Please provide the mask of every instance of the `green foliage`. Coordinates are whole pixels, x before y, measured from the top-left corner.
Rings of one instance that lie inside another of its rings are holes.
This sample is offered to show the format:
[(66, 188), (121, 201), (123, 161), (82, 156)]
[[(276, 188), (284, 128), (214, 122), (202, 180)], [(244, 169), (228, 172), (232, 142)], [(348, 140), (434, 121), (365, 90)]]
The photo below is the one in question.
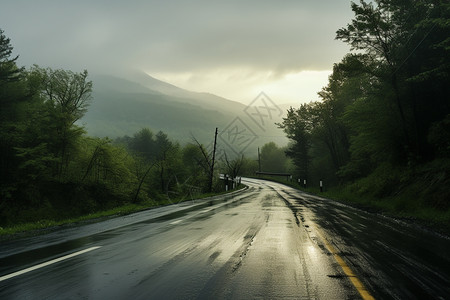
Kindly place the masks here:
[(19, 80), (22, 74), (23, 68), (18, 68), (15, 63), (18, 58), (18, 56), (11, 58), (13, 48), (10, 43), (10, 39), (4, 35), (4, 31), (0, 29), (0, 88), (6, 83), (8, 83)]
[(31, 93), (36, 104), (34, 108), (28, 114), (33, 123), (24, 125), (26, 134), (30, 136), (33, 142), (28, 145), (30, 147), (44, 143), (47, 145), (47, 151), (57, 159), (52, 166), (52, 170), (53, 174), (61, 179), (69, 175), (70, 163), (78, 150), (78, 143), (84, 131), (81, 127), (75, 125), (75, 122), (83, 116), (86, 111), (89, 104), (90, 96), (92, 89), (92, 82), (87, 80), (88, 73), (85, 71), (81, 73), (75, 73), (71, 71), (46, 69), (35, 66), (28, 72), (27, 81)]
[(292, 158), (296, 167), (296, 175), (301, 178), (308, 178), (309, 175), (310, 163), (311, 135), (313, 128), (313, 120), (309, 118), (311, 110), (311, 105), (305, 104), (302, 104), (299, 109), (290, 108), (287, 113), (287, 117), (283, 118), (283, 122), (277, 125), (284, 130), (288, 137), (292, 141), (286, 153), (290, 157)]
[[(155, 134), (148, 128), (141, 129), (131, 137), (126, 136), (113, 143), (109, 138), (94, 138), (86, 136), (83, 128), (76, 123), (85, 114), (90, 103), (93, 83), (88, 79), (87, 71), (76, 73), (71, 71), (46, 69), (35, 66), (27, 71), (14, 65), (17, 58), (9, 58), (12, 48), (7, 39), (0, 30), (0, 102), (1, 106), (0, 119), (1, 175), (0, 226), (45, 220), (59, 220), (90, 214), (134, 202), (133, 206), (142, 203), (155, 205), (166, 203), (175, 197), (181, 199), (204, 192), (209, 183), (209, 173), (205, 166), (205, 151), (202, 145), (188, 145), (183, 148), (161, 131)], [(219, 190), (224, 189), (216, 175), (212, 184)], [(206, 164), (211, 163), (209, 158)]]
[(260, 170), (259, 169), (258, 162), (257, 160), (253, 158), (243, 157), (242, 162), (241, 170), (241, 174), (239, 175), (246, 176), (255, 176), (256, 171)]
[(24, 130), (24, 123), (27, 119), (28, 109), (24, 103), (30, 102), (31, 98), (28, 94), (26, 83), (22, 80), (23, 69), (16, 66), (15, 62), (17, 58), (10, 58), (12, 50), (9, 39), (5, 37), (2, 30), (0, 30), (0, 162), (1, 166), (0, 175), (0, 209), (7, 209), (14, 202), (15, 196), (20, 190), (21, 173), (19, 167), (21, 160), (17, 155), (17, 147), (21, 147), (25, 140), (21, 134)]
[(261, 163), (261, 171), (266, 172), (285, 173), (289, 172), (290, 159), (286, 155), (286, 148), (279, 148), (274, 142), (270, 142), (265, 144), (261, 149), (260, 157)]
[(202, 189), (206, 190), (207, 186), (206, 185), (209, 179), (209, 170), (210, 166), (205, 162), (205, 158), (203, 154), (202, 150), (197, 144), (189, 143), (183, 147), (182, 152), (183, 169), (186, 175), (184, 181), (186, 185), (194, 186)]
[(371, 64), (376, 81), (374, 93), (379, 95), (378, 99), (384, 98), (389, 103), (401, 134), (400, 139), (404, 145), (405, 150), (403, 154), (411, 163), (432, 158), (431, 145), (426, 141), (431, 124), (445, 117), (449, 112), (448, 96), (449, 92), (449, 77), (450, 65), (448, 44), (448, 36), (450, 12), (448, 3), (427, 1), (378, 0), (373, 3), (366, 3), (362, 0), (360, 5), (353, 3), (351, 8), (355, 13), (355, 19), (345, 28), (338, 30), (336, 38), (348, 43), (355, 49), (364, 51), (373, 63)]
[(156, 158), (156, 142), (154, 138), (153, 132), (148, 128), (143, 128), (132, 137), (134, 138), (129, 139), (127, 142), (129, 149), (135, 153), (135, 154), (140, 156), (144, 159), (150, 162)]
[(368, 176), (357, 180), (350, 184), (333, 188), (329, 192), (323, 193), (328, 197), (354, 203), (363, 207), (402, 217), (414, 218), (440, 229), (450, 232), (450, 203), (448, 200), (450, 196), (450, 191), (448, 188), (450, 181), (448, 175), (450, 171), (450, 162), (447, 157), (446, 159), (439, 159), (419, 166), (413, 170), (394, 166), (384, 163)]
[[(427, 186), (415, 180), (414, 175), (444, 182), (448, 182), (448, 169), (439, 171), (437, 166), (424, 168), (433, 165), (433, 161), (449, 158), (450, 74), (450, 41), (448, 34), (450, 27), (450, 5), (445, 1), (378, 0), (370, 2), (362, 0), (351, 4), (355, 16), (347, 26), (337, 31), (336, 38), (348, 44), (356, 53), (346, 55), (340, 63), (334, 65), (328, 84), (319, 94), (321, 101), (301, 105), (298, 109), (290, 109), (287, 116), (279, 126), (285, 131), (291, 143), (287, 153), (292, 157), (300, 178), (327, 178), (327, 182), (338, 183), (349, 186), (352, 192), (370, 199), (391, 199), (398, 195), (398, 201), (392, 200), (392, 209), (399, 211), (417, 208), (432, 208), (449, 209), (448, 185), (436, 186), (430, 179)], [(414, 194), (420, 195), (420, 200), (414, 201)]]
[(430, 129), (428, 139), (431, 145), (433, 145), (435, 153), (439, 157), (450, 157), (450, 113), (446, 118), (433, 124)]

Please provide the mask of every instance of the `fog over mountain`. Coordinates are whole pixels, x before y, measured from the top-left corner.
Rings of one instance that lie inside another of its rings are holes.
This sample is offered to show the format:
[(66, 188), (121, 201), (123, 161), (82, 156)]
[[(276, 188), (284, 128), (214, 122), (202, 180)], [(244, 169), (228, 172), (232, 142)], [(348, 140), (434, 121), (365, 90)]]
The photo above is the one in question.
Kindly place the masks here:
[(85, 127), (89, 135), (114, 138), (126, 135), (130, 136), (146, 126), (156, 133), (161, 130), (169, 135), (169, 137), (182, 143), (193, 142), (193, 136), (208, 147), (214, 139), (215, 127), (219, 130), (218, 139), (219, 149), (225, 150), (227, 155), (245, 153), (255, 154), (257, 148), (270, 141), (274, 141), (280, 145), (286, 145), (287, 141), (283, 133), (275, 124), (280, 121), (285, 112), (285, 107), (281, 108), (274, 105), (268, 96), (261, 94), (247, 105), (220, 97), (212, 94), (191, 92), (154, 78), (144, 73), (137, 72), (127, 75), (127, 79), (106, 75), (95, 75), (91, 76), (94, 86), (92, 101), (88, 111), (81, 122)]
[(316, 93), (326, 84), (333, 64), (349, 51), (344, 43), (334, 40), (336, 30), (349, 22), (351, 15), (350, 0), (288, 1), (233, 0), (227, 1), (183, 1), (179, 0), (165, 1), (148, 0), (144, 1), (98, 1), (6, 0), (1, 3), (0, 16), (3, 30), (12, 41), (15, 48), (15, 54), (19, 55), (18, 64), (28, 66), (35, 64), (45, 67), (60, 68), (76, 71), (86, 69), (91, 73), (107, 74), (119, 76), (131, 69), (144, 71), (160, 79), (191, 91), (209, 92), (245, 103), (256, 97), (259, 91), (264, 90), (278, 103), (296, 101), (308, 102), (317, 99)]

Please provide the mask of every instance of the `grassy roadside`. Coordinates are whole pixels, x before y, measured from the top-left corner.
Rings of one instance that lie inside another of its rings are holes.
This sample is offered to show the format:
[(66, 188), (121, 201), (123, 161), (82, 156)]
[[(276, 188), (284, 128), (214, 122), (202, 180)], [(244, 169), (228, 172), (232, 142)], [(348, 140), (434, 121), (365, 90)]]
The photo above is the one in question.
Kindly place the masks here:
[(25, 223), (14, 225), (10, 227), (0, 228), (0, 236), (10, 235), (24, 232), (35, 231), (58, 226), (83, 222), (93, 221), (97, 219), (102, 219), (113, 216), (117, 216), (124, 215), (155, 207), (154, 202), (153, 203), (129, 204), (103, 211), (92, 213), (90, 214), (72, 218), (60, 220), (50, 220), (46, 219), (35, 222)]
[(365, 210), (384, 214), (389, 216), (395, 218), (410, 222), (450, 236), (450, 211), (446, 210), (440, 210), (434, 207), (425, 205), (418, 196), (414, 196), (410, 191), (393, 196), (388, 196), (379, 198), (372, 195), (359, 195), (354, 193), (351, 186), (345, 186), (343, 187), (336, 187), (319, 194), (321, 196), (342, 202), (351, 204), (357, 207)]
[(322, 193), (319, 187), (309, 187), (305, 188), (297, 183), (274, 177), (260, 178), (285, 184), (301, 191), (322, 197), (335, 200), (370, 212), (379, 213), (424, 227), (445, 235), (450, 236), (450, 210), (446, 209), (442, 209), (438, 206), (432, 205), (427, 200), (427, 189), (430, 185), (426, 182), (418, 180), (410, 183), (407, 187), (403, 187), (402, 190), (394, 195), (378, 196), (368, 192), (362, 192), (358, 190), (358, 184), (351, 184), (344, 186), (333, 187), (329, 188), (325, 187)]
[(238, 190), (240, 188), (226, 192), (201, 194), (195, 197), (195, 199), (187, 198), (178, 199), (176, 198), (157, 202), (153, 201), (149, 201), (138, 204), (128, 204), (107, 210), (97, 212), (77, 217), (60, 220), (50, 220), (46, 219), (35, 222), (25, 223), (15, 225), (8, 227), (0, 228), (0, 239), (6, 239), (11, 236), (21, 234), (39, 234), (47, 229), (63, 226), (68, 226), (80, 224), (92, 223), (104, 220), (113, 217), (131, 214), (137, 212), (155, 208), (194, 200), (198, 200), (230, 193)]

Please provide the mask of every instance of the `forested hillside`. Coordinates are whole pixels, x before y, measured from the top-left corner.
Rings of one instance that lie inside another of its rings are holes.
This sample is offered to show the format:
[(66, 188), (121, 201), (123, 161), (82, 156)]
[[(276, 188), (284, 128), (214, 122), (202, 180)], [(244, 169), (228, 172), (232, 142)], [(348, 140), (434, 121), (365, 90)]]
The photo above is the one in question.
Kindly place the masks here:
[(416, 1), (378, 0), (373, 2), (352, 3), (351, 7), (355, 16), (347, 26), (337, 31), (336, 38), (348, 44), (354, 50), (333, 66), (333, 72), (326, 87), (319, 93), (321, 100), (290, 109), (288, 115), (280, 125), (292, 142), (288, 154), (294, 159), (298, 176), (315, 182), (322, 178), (329, 186), (339, 184), (356, 197), (380, 201), (387, 197), (397, 211), (431, 208), (440, 211), (448, 211), (450, 207), (450, 53), (450, 5), (448, 1)]
[[(127, 79), (104, 75), (92, 75), (94, 85), (92, 95), (93, 100), (88, 110), (78, 124), (82, 124), (90, 136), (115, 138), (132, 134), (144, 127), (152, 128), (157, 131), (161, 130), (182, 144), (192, 142), (193, 135), (202, 143), (206, 145), (211, 144), (214, 138), (214, 131), (217, 126), (221, 132), (233, 128), (233, 124), (237, 116), (258, 138), (242, 151), (248, 156), (256, 156), (257, 148), (271, 141), (283, 146), (287, 144), (287, 140), (282, 131), (278, 129), (275, 123), (281, 121), (281, 115), (273, 115), (271, 120), (267, 119), (262, 130), (245, 111), (248, 107), (241, 103), (225, 99), (211, 94), (191, 92), (158, 80), (144, 73), (135, 72), (130, 74), (123, 74)], [(227, 146), (228, 142), (224, 132), (219, 139), (219, 147), (231, 153), (234, 152)], [(280, 113), (286, 113), (280, 107)], [(253, 99), (248, 99), (249, 105)], [(254, 103), (253, 105), (261, 105), (261, 103)]]
[[(239, 103), (230, 101), (231, 105), (226, 109), (215, 107), (199, 101), (193, 96), (189, 98), (178, 96), (174, 96), (162, 93), (157, 90), (150, 89), (139, 83), (115, 77), (102, 75), (97, 75), (92, 77), (95, 85), (92, 95), (95, 100), (82, 120), (90, 135), (113, 138), (125, 135), (130, 135), (143, 127), (148, 127), (163, 130), (169, 134), (175, 139), (183, 143), (191, 141), (191, 133), (202, 141), (212, 141), (215, 127), (225, 127), (235, 114), (232, 112), (243, 112), (245, 106)], [(147, 76), (143, 72), (142, 77)]]

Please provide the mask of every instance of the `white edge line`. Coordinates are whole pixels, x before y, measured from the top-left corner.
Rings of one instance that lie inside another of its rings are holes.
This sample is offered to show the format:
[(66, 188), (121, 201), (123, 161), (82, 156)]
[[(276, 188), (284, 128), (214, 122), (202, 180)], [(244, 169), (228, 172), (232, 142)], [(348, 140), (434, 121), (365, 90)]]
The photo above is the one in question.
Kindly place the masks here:
[(79, 255), (101, 248), (101, 246), (95, 246), (97, 247), (93, 247), (83, 250), (55, 259), (36, 265), (7, 275), (0, 277), (0, 282), (20, 275), (39, 269), (50, 265), (59, 262)]
[(179, 223), (183, 221), (182, 218), (181, 220), (177, 220), (170, 223), (172, 225), (178, 224)]

